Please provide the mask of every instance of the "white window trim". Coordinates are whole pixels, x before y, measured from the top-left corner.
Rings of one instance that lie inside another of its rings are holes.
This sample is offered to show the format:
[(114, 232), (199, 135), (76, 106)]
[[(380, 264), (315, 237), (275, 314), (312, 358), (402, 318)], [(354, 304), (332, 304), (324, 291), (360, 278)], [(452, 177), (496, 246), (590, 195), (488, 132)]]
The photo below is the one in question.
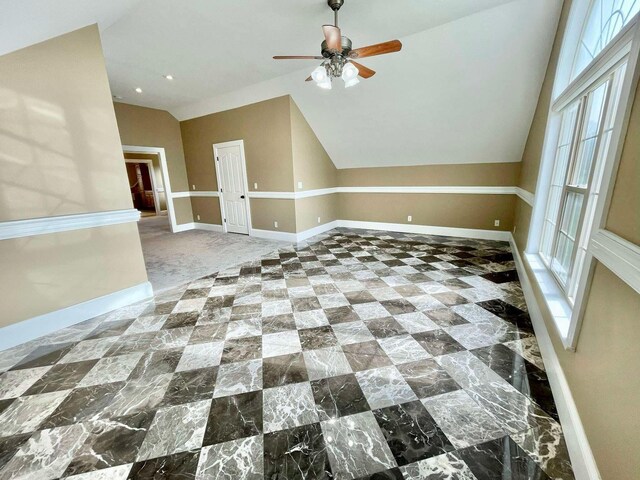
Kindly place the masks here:
[[(567, 350), (575, 350), (582, 322), (596, 262), (593, 239), (599, 232), (604, 231), (618, 168), (640, 73), (638, 58), (640, 54), (640, 14), (634, 18), (594, 60), (588, 68), (559, 93), (554, 85), (555, 96), (551, 101), (533, 210), (525, 258), (542, 292), (548, 308), (552, 315), (557, 332)], [(560, 127), (560, 114), (554, 114), (578, 94), (587, 81), (594, 80), (620, 61), (626, 54), (628, 59), (625, 75), (620, 94), (620, 101), (605, 162), (602, 182), (595, 209), (592, 233), (581, 274), (578, 280), (577, 294), (572, 308), (563, 291), (544, 264), (539, 252), (547, 200)], [(583, 5), (571, 10), (570, 18), (585, 18)], [(566, 81), (567, 77), (565, 69), (557, 73), (555, 83)], [(563, 57), (567, 58), (567, 48), (571, 49), (571, 45), (564, 44), (562, 50)], [(573, 54), (570, 55), (569, 70), (573, 67)], [(574, 47), (580, 39), (573, 35), (571, 41), (575, 38)], [(624, 275), (618, 274), (624, 281)]]

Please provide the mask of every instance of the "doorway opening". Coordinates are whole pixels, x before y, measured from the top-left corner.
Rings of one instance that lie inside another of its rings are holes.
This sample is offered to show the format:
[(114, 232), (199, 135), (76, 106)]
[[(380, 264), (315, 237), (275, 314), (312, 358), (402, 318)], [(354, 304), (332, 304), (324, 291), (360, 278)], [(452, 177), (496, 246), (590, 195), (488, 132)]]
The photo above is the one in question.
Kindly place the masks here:
[[(132, 198), (135, 208), (141, 211), (141, 216), (166, 216), (171, 232), (176, 233), (177, 225), (170, 182), (168, 174), (166, 155), (164, 148), (139, 146), (123, 145), (123, 152), (129, 178), (129, 184), (132, 189)], [(138, 177), (138, 166), (140, 170), (140, 179)], [(141, 183), (136, 184), (141, 179)]]
[(156, 182), (152, 160), (130, 159), (125, 160), (130, 190), (134, 208), (140, 211), (142, 217), (146, 217), (160, 215), (163, 211), (166, 215), (166, 201), (163, 191), (159, 191), (156, 187)]
[(250, 203), (248, 197), (248, 184), (243, 140), (213, 144), (215, 166), (219, 195), (221, 213), (224, 232), (251, 235), (251, 222)]

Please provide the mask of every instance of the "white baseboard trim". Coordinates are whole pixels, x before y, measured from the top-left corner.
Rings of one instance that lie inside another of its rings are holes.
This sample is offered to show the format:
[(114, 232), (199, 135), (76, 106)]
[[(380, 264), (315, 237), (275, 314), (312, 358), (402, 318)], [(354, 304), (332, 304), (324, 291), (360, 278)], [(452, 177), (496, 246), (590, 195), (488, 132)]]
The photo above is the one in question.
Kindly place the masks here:
[(252, 236), (268, 239), (295, 243), (300, 242), (338, 227), (373, 230), (435, 235), (470, 238), (491, 240), (508, 241), (511, 236), (510, 232), (486, 230), (418, 225), (412, 225), (389, 223), (340, 220), (336, 220), (302, 232), (294, 233), (254, 229), (252, 231)]
[(176, 225), (173, 231), (173, 233), (178, 233), (195, 229), (195, 225), (194, 221), (189, 223), (181, 224)]
[(295, 233), (275, 231), (268, 230), (252, 229), (251, 236), (272, 240), (290, 242), (294, 243), (297, 242), (297, 234)]
[(222, 225), (214, 224), (209, 224), (197, 222), (195, 223), (194, 224), (194, 229), (210, 231), (223, 233), (224, 229)]
[(558, 411), (576, 479), (593, 480), (602, 480), (599, 472), (568, 383), (557, 356), (539, 306), (537, 302), (521, 256), (517, 248), (514, 238), (510, 236), (510, 242), (518, 274), (544, 362)]
[(336, 220), (305, 231), (297, 233), (297, 243), (308, 239), (314, 236), (319, 235), (326, 232), (336, 228), (339, 226), (339, 220)]
[(508, 241), (512, 235), (507, 231), (499, 231), (461, 228), (406, 224), (342, 220), (338, 220), (338, 227), (375, 230), (387, 230), (397, 232), (458, 237), (492, 240)]
[(52, 312), (45, 314), (4, 327), (0, 329), (0, 350), (4, 350), (23, 343), (30, 341), (48, 334), (128, 305), (153, 297), (152, 286), (148, 281), (140, 284)]
[(224, 229), (222, 225), (202, 223), (198, 222), (189, 222), (191, 223), (180, 224), (176, 226), (173, 233), (178, 233), (191, 230), (203, 230), (223, 233)]

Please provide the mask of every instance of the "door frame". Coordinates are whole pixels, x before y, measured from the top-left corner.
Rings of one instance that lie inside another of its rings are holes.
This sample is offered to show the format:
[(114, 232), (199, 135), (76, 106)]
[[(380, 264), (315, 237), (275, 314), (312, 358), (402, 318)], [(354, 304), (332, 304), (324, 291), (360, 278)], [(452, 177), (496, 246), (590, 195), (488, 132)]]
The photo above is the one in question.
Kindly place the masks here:
[(158, 155), (161, 170), (168, 215), (169, 216), (170, 226), (172, 233), (175, 233), (177, 229), (177, 225), (174, 206), (173, 202), (173, 198), (167, 164), (167, 159), (165, 149), (161, 147), (150, 147), (142, 146), (122, 145), (123, 152), (128, 153), (141, 153), (154, 154)]
[(149, 172), (151, 183), (151, 187), (153, 195), (154, 200), (154, 204), (156, 215), (160, 215), (161, 213), (160, 204), (158, 196), (158, 192), (156, 189), (156, 182), (154, 169), (153, 165), (153, 161), (149, 159), (125, 159), (125, 163), (130, 164), (146, 164)]
[(225, 221), (226, 217), (224, 206), (224, 193), (221, 189), (221, 183), (218, 158), (218, 149), (237, 146), (240, 148), (242, 170), (245, 192), (245, 205), (248, 230), (248, 235), (253, 236), (250, 202), (248, 193), (249, 193), (247, 172), (246, 165), (246, 159), (244, 147), (244, 140), (238, 140), (213, 144), (213, 161), (216, 174), (217, 187), (219, 194), (219, 203), (223, 229), (224, 233), (228, 233), (227, 222)]

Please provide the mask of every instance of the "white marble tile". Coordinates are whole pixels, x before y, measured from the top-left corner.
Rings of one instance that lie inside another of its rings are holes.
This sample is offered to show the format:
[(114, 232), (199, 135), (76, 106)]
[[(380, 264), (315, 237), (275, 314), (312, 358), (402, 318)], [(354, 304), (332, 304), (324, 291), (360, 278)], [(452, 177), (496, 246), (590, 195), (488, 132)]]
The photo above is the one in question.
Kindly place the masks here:
[(76, 454), (82, 447), (90, 433), (84, 424), (75, 424), (36, 432), (17, 452), (0, 473), (1, 480), (10, 479), (23, 479), (46, 480), (59, 478), (63, 473)]
[(353, 372), (345, 355), (339, 347), (331, 347), (329, 348), (312, 350), (303, 352), (308, 374), (310, 380), (314, 380), (346, 374)]
[(407, 332), (411, 334), (425, 332), (439, 329), (440, 327), (424, 314), (420, 312), (413, 312), (404, 314), (396, 315), (394, 317), (403, 327)]
[(396, 463), (385, 439), (372, 413), (367, 412), (357, 414), (321, 422), (321, 426), (323, 433), (330, 463), (335, 478), (348, 479), (363, 477), (370, 475), (395, 467)]
[(218, 372), (213, 398), (238, 394), (262, 389), (262, 359), (247, 361), (221, 365)]
[(378, 339), (378, 342), (387, 355), (395, 365), (431, 358), (431, 355), (410, 335), (400, 335), (396, 336)]
[(185, 300), (180, 300), (176, 305), (172, 311), (172, 313), (178, 313), (200, 311), (204, 308), (204, 304), (205, 304), (207, 300), (206, 296), (202, 298), (189, 299)]
[(423, 399), (422, 402), (449, 440), (457, 449), (467, 447), (503, 437), (507, 434), (494, 419), (463, 390), (458, 390), (448, 393)]
[(262, 316), (265, 317), (275, 316), (285, 314), (292, 313), (292, 306), (290, 300), (279, 300), (262, 304)]
[(6, 373), (0, 375), (0, 400), (19, 397), (25, 392), (49, 370), (50, 370), (51, 366), (45, 366), (29, 369), (23, 369), (5, 372)]
[(309, 382), (303, 382), (286, 385), (280, 387), (265, 389), (263, 392), (263, 416), (264, 432), (267, 433), (292, 428), (298, 426), (317, 422), (319, 420), (310, 384)]
[(22, 433), (26, 433), (34, 431), (60, 404), (69, 394), (71, 390), (67, 390), (20, 397), (17, 399), (5, 410), (0, 415), (0, 437), (6, 437)]
[(262, 337), (262, 354), (263, 358), (267, 358), (299, 352), (302, 350), (300, 339), (296, 330), (287, 331), (264, 335)]
[(417, 399), (416, 395), (395, 366), (386, 367), (362, 371), (355, 374), (371, 408), (376, 409), (390, 406), (412, 401)]
[(165, 456), (201, 447), (211, 402), (208, 400), (163, 408), (157, 411), (137, 455), (138, 461)]
[(387, 317), (389, 316), (389, 312), (378, 302), (372, 302), (368, 303), (365, 303), (353, 305), (354, 310), (362, 320), (366, 320)]
[(363, 321), (357, 321), (355, 322), (351, 322), (335, 324), (332, 327), (337, 339), (341, 345), (346, 345), (371, 341), (375, 339)]
[(465, 388), (467, 388), (473, 385), (478, 385), (491, 382), (505, 382), (500, 376), (471, 353), (467, 351), (461, 351), (454, 353), (440, 356), (435, 359), (458, 384)]
[(311, 328), (329, 325), (329, 322), (323, 310), (318, 309), (314, 310), (300, 312), (295, 312), (294, 315), (296, 326), (299, 329)]
[(136, 353), (128, 354), (102, 358), (94, 366), (83, 378), (79, 383), (77, 387), (84, 387), (121, 381), (125, 382), (144, 354), (144, 352), (138, 352)]
[(115, 467), (107, 468), (86, 473), (71, 476), (66, 478), (73, 480), (126, 480), (133, 465), (134, 464), (130, 463), (129, 464), (121, 465)]
[(220, 364), (221, 358), (223, 352), (224, 342), (220, 341), (215, 342), (205, 343), (191, 345), (187, 345), (184, 350), (182, 356), (176, 369), (176, 372), (216, 366)]
[(226, 479), (231, 480), (262, 480), (264, 472), (263, 465), (263, 435), (259, 435), (204, 447), (200, 453), (198, 469), (196, 475), (196, 480)]
[(262, 323), (260, 318), (251, 318), (253, 319), (239, 320), (229, 322), (226, 335), (227, 340), (261, 335), (262, 331)]
[(401, 472), (406, 480), (478, 480), (464, 461), (454, 452), (449, 452), (400, 467)]

